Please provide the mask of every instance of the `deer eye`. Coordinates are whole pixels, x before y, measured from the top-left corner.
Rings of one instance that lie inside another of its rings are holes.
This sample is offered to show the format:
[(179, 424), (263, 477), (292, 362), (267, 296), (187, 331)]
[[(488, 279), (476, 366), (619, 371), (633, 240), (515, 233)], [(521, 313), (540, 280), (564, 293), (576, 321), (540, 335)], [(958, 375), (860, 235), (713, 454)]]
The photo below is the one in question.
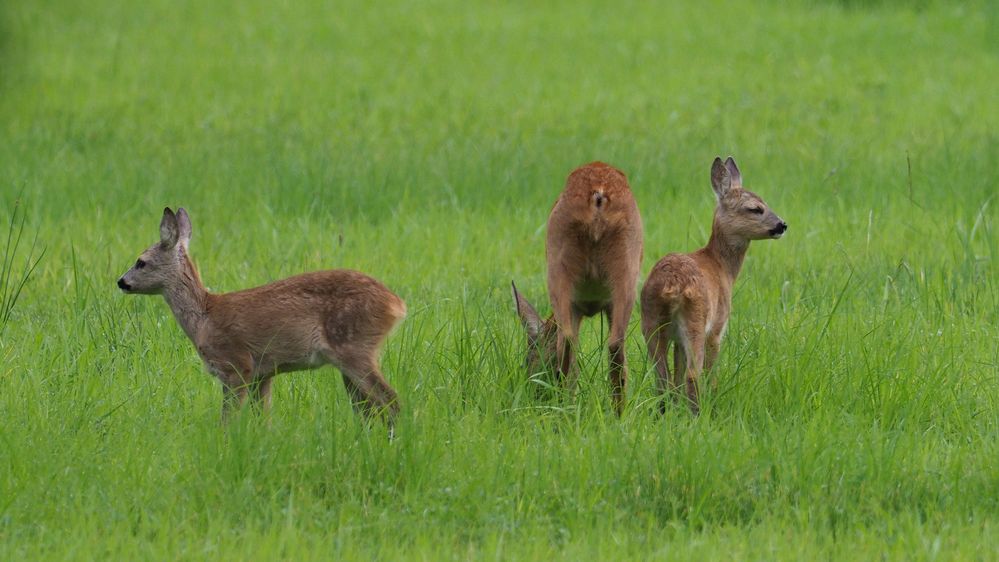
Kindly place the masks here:
[(135, 269), (140, 269), (144, 268), (147, 264), (148, 263), (141, 259), (138, 259), (135, 264)]
[(745, 209), (745, 211), (751, 213), (760, 215), (764, 213), (764, 209), (761, 207), (752, 207)]

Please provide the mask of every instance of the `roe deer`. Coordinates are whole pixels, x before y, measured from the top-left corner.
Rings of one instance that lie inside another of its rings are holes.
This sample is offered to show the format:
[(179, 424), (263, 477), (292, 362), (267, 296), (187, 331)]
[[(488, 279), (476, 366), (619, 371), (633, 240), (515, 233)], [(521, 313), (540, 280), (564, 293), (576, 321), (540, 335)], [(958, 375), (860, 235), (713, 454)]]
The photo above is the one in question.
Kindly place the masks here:
[(388, 412), (390, 431), (399, 407), (396, 393), (380, 373), (378, 354), (384, 339), (406, 313), (405, 303), (377, 280), (356, 271), (334, 270), (306, 273), (250, 289), (222, 294), (211, 294), (205, 288), (187, 250), (192, 231), (189, 215), (182, 207), (175, 213), (166, 207), (160, 226), (160, 241), (146, 249), (116, 284), (126, 293), (163, 295), (178, 323), (196, 347), (208, 371), (220, 379), (223, 389), (223, 421), (249, 397), (265, 411), (269, 408), (272, 376), (284, 372), (317, 368), (329, 363), (339, 368), (356, 412), (368, 414)]
[[(738, 275), (751, 240), (780, 238), (787, 229), (787, 224), (770, 209), (759, 196), (743, 188), (741, 175), (735, 162), (730, 156), (724, 163), (716, 157), (711, 170), (711, 181), (717, 200), (710, 239), (704, 248), (688, 254), (668, 254), (654, 266), (642, 290), (641, 299), (642, 330), (647, 342), (649, 355), (657, 371), (659, 393), (676, 392), (684, 383), (690, 408), (695, 415), (699, 412), (698, 379), (703, 370), (710, 370), (717, 356), (730, 314), (733, 283)], [(669, 346), (675, 342), (674, 365), (671, 381), (667, 360)], [(659, 409), (665, 411), (665, 397)]]
[(609, 165), (594, 161), (575, 170), (568, 177), (565, 188), (551, 210), (547, 225), (546, 253), (548, 290), (553, 312), (549, 320), (542, 322), (534, 308), (513, 288), (515, 303), (529, 339), (528, 368), (556, 365), (558, 376), (571, 391), (575, 388), (579, 372), (574, 360), (581, 318), (603, 313), (608, 317), (610, 331), (608, 344), (613, 405), (618, 415), (623, 412), (627, 374), (624, 339), (634, 304), (643, 246), (641, 217), (624, 173)]

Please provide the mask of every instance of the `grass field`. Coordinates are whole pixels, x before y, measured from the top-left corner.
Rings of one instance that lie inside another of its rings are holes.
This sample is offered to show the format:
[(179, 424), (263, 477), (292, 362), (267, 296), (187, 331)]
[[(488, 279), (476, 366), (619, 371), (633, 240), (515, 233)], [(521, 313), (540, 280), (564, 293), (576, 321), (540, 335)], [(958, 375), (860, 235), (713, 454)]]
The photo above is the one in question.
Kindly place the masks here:
[[(999, 559), (999, 216), (999, 9), (991, 2), (601, 3), (323, 2), (99, 2), (4, 2), (0, 9), (0, 227), (24, 218), (24, 234), (0, 295), (10, 295), (32, 255), (44, 254), (0, 329), (0, 559), (692, 559)], [(629, 334), (630, 404), (622, 420), (611, 414), (600, 321), (584, 323), (581, 388), (575, 402), (540, 396), (521, 368), (525, 343), (509, 297), (512, 278), (545, 315), (544, 223), (570, 169), (599, 158), (626, 170), (645, 222), (644, 274), (667, 251), (690, 251), (706, 242), (714, 202), (707, 177), (715, 155), (735, 154), (746, 180), (791, 226), (783, 240), (754, 243), (737, 286), (727, 340), (700, 418), (677, 408), (658, 418), (653, 378), (634, 314)], [(195, 224), (191, 251), (213, 291), (236, 290), (315, 268), (354, 267), (381, 279), (408, 302), (410, 315), (385, 346), (384, 367), (405, 408), (394, 441), (354, 417), (338, 375), (330, 369), (278, 378), (270, 428), (245, 415), (225, 433), (219, 427), (220, 385), (209, 377), (161, 298), (122, 296), (114, 281), (155, 238), (165, 205), (187, 207)]]

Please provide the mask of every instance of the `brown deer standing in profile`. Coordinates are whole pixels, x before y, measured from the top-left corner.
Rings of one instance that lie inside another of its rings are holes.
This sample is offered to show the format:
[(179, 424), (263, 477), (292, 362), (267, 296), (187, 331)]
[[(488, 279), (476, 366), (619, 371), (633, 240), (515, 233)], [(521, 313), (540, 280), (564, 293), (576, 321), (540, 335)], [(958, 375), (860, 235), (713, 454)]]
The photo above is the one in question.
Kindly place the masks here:
[[(716, 359), (731, 311), (732, 288), (742, 266), (750, 241), (781, 237), (787, 229), (787, 224), (771, 210), (759, 196), (743, 188), (742, 177), (734, 160), (730, 156), (724, 163), (716, 157), (711, 170), (711, 181), (717, 200), (710, 239), (706, 247), (689, 254), (668, 254), (654, 266), (642, 290), (641, 299), (642, 328), (658, 378), (658, 389), (662, 395), (671, 390), (675, 394), (685, 384), (689, 405), (693, 413), (699, 413), (698, 380), (702, 370), (710, 370)], [(667, 363), (668, 349), (675, 342), (672, 380)], [(659, 408), (665, 410), (665, 397)]]
[(528, 368), (534, 372), (547, 366), (556, 366), (559, 377), (570, 391), (574, 389), (578, 378), (578, 368), (573, 358), (578, 345), (579, 327), (582, 318), (604, 313), (609, 320), (610, 332), (608, 344), (613, 405), (619, 416), (623, 412), (627, 375), (624, 339), (634, 303), (643, 248), (642, 225), (639, 211), (624, 174), (610, 165), (594, 162), (578, 168), (569, 175), (565, 188), (555, 203), (548, 220), (546, 246), (548, 291), (554, 315), (543, 323), (534, 308), (512, 287), (517, 310), (528, 335)]
[(192, 229), (188, 213), (181, 207), (176, 214), (167, 207), (160, 223), (160, 241), (146, 249), (117, 283), (123, 292), (138, 294), (162, 294), (181, 327), (194, 344), (207, 369), (221, 381), (223, 389), (223, 421), (249, 397), (264, 410), (269, 409), (272, 377), (283, 372), (312, 369), (331, 363), (339, 369), (356, 411), (369, 415), (388, 413), (390, 430), (399, 407), (396, 393), (380, 373), (378, 355), (385, 337), (407, 313), (404, 302), (376, 279), (355, 271), (331, 270), (302, 274), (250, 289), (222, 294), (208, 293), (187, 251)]

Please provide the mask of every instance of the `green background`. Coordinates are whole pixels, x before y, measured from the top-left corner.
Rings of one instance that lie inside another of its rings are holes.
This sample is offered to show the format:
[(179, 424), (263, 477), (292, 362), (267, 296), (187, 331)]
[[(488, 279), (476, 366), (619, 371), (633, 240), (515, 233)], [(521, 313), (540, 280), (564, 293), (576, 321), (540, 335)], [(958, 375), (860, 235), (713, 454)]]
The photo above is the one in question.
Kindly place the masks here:
[[(999, 10), (993, 2), (387, 2), (42, 2), (0, 5), (0, 225), (25, 224), (20, 248), (4, 250), (8, 296), (32, 250), (45, 253), (0, 328), (0, 559), (466, 559), (802, 558), (985, 559), (999, 557), (999, 384), (996, 188), (999, 178)], [(714, 201), (707, 178), (712, 158), (734, 154), (745, 182), (791, 225), (784, 239), (753, 244), (733, 298), (733, 315), (715, 375), (719, 383), (696, 420), (679, 407), (657, 417), (653, 378), (634, 314), (628, 340), (631, 375), (628, 410), (620, 421), (611, 412), (600, 321), (584, 323), (581, 388), (575, 401), (551, 399), (522, 370), (525, 340), (512, 309), (511, 280), (546, 314), (543, 224), (569, 170), (590, 160), (606, 160), (627, 172), (645, 223), (644, 275), (666, 252), (694, 250), (707, 240)], [(330, 369), (277, 378), (270, 427), (246, 415), (224, 433), (219, 427), (220, 392), (160, 298), (123, 296), (114, 281), (156, 237), (165, 205), (187, 207), (195, 224), (191, 250), (209, 288), (233, 291), (315, 268), (354, 267), (379, 278), (407, 301), (410, 314), (386, 345), (383, 366), (404, 405), (396, 440), (354, 418), (338, 376)]]

